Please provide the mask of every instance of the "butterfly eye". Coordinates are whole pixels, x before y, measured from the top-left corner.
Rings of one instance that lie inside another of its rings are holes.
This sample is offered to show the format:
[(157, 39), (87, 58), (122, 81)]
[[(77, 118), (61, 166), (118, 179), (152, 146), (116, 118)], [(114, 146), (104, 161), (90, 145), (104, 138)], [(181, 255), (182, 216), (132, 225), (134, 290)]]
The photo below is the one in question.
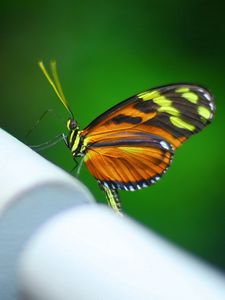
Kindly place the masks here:
[(73, 119), (68, 119), (67, 123), (67, 127), (69, 130), (73, 130), (77, 128), (77, 122)]

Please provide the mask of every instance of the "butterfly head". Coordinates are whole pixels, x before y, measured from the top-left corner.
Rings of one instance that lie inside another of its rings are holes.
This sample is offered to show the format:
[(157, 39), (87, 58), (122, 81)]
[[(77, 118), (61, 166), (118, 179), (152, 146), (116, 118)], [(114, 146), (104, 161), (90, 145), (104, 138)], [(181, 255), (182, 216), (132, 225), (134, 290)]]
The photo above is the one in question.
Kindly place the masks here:
[(78, 125), (76, 121), (77, 120), (72, 119), (74, 118), (69, 118), (67, 122), (67, 128), (70, 132), (71, 131), (79, 129)]

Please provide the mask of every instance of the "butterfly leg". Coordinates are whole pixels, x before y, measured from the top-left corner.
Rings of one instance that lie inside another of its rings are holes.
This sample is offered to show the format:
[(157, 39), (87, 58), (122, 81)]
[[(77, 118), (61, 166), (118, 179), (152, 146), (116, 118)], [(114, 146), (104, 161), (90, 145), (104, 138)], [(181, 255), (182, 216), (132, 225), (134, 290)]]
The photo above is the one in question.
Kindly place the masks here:
[(77, 167), (78, 165), (78, 161), (74, 158), (75, 165), (70, 171), (71, 175)]
[(75, 157), (73, 158), (75, 163), (75, 165), (70, 172), (71, 174), (77, 167), (77, 170), (75, 176), (78, 178), (80, 174), (81, 168), (83, 164), (84, 160), (84, 156), (83, 156), (80, 161), (81, 162), (78, 162)]
[(39, 125), (44, 118), (48, 115), (49, 115), (49, 113), (53, 114), (56, 118), (56, 120), (62, 119), (63, 118), (52, 110), (54, 109), (48, 109), (45, 111), (44, 112), (35, 123), (29, 130), (26, 134), (25, 137), (26, 141), (31, 134)]
[(80, 161), (78, 165), (78, 168), (76, 173), (76, 177), (78, 178), (80, 174), (81, 168), (83, 164), (84, 160), (84, 156), (83, 156)]
[(118, 215), (123, 216), (121, 204), (121, 202), (119, 198), (118, 190), (116, 189), (111, 189), (107, 187), (102, 184), (100, 184), (100, 188), (104, 191), (109, 205)]
[(63, 140), (64, 140), (65, 143), (65, 136), (64, 134), (60, 134), (58, 135), (52, 139), (49, 140), (41, 144), (37, 145), (29, 145), (29, 147), (35, 151), (39, 152), (49, 148), (55, 145)]

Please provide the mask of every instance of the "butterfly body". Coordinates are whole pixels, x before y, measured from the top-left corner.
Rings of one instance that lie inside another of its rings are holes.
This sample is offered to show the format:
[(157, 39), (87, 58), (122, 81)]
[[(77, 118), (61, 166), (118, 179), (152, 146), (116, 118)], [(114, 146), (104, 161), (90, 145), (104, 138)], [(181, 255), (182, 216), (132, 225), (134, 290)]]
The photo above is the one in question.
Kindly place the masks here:
[[(144, 188), (158, 181), (171, 164), (174, 152), (179, 146), (191, 136), (199, 132), (212, 121), (215, 110), (215, 106), (212, 94), (208, 90), (201, 86), (192, 84), (180, 83), (176, 83), (154, 88), (135, 95), (109, 109), (98, 117), (82, 130), (80, 130), (76, 121), (62, 92), (60, 99), (71, 115), (67, 123), (67, 127), (69, 131), (67, 138), (67, 145), (70, 149), (74, 158), (82, 156), (85, 163), (90, 172), (99, 183), (100, 187), (103, 189), (110, 204), (118, 213), (120, 210), (120, 205), (117, 190), (126, 190), (133, 191)], [(58, 83), (58, 79), (54, 75), (54, 67), (52, 67), (54, 80)], [(48, 79), (46, 72), (48, 71), (42, 69)]]

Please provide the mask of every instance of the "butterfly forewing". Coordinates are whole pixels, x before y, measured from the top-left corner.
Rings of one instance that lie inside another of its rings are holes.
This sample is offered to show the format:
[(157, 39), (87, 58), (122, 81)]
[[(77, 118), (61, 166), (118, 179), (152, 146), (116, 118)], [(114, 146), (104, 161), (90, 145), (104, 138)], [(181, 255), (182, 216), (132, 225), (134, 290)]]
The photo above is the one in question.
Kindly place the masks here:
[(214, 114), (215, 108), (212, 95), (204, 88), (200, 86), (187, 84), (173, 84), (145, 91), (134, 96), (118, 104), (101, 115), (82, 131), (82, 135), (85, 141), (86, 147), (85, 161), (89, 170), (98, 181), (112, 188), (124, 189), (128, 189), (132, 190), (141, 188), (151, 184), (158, 180), (169, 166), (174, 150), (183, 142), (192, 135), (198, 132), (208, 124), (212, 119)]
[(160, 136), (168, 140), (174, 147), (178, 146), (191, 135), (199, 131), (210, 122), (213, 116), (215, 108), (212, 95), (204, 88), (196, 85), (184, 84), (174, 84), (148, 90), (132, 97), (118, 104), (101, 115), (97, 118), (88, 126), (84, 130), (82, 135), (87, 135), (88, 140), (94, 142), (102, 138), (102, 135), (107, 135), (111, 132), (127, 130), (137, 127), (139, 131), (156, 133)]

